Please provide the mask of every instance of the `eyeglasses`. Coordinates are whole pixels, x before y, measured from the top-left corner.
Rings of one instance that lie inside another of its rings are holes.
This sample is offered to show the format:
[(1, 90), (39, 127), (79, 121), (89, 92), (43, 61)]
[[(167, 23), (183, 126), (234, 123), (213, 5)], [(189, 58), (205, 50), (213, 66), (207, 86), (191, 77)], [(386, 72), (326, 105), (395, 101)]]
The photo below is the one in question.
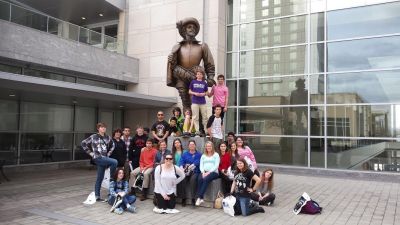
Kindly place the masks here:
[(165, 160), (172, 160), (172, 158), (165, 158)]
[(165, 114), (157, 114), (157, 116), (163, 116)]

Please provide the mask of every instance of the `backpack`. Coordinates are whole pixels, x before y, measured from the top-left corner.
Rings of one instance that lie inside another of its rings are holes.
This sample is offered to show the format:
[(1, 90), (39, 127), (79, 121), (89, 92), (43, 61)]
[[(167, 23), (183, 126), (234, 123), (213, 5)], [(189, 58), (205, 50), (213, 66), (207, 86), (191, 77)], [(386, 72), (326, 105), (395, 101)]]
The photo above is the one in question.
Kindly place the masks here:
[(133, 187), (136, 188), (137, 188), (142, 191), (143, 187), (144, 175), (141, 171), (137, 176), (134, 183)]
[(300, 213), (309, 214), (314, 214), (321, 213), (322, 209), (317, 202), (311, 199), (309, 195), (308, 195), (305, 191), (301, 197), (300, 197), (293, 210), (293, 211), (296, 215)]

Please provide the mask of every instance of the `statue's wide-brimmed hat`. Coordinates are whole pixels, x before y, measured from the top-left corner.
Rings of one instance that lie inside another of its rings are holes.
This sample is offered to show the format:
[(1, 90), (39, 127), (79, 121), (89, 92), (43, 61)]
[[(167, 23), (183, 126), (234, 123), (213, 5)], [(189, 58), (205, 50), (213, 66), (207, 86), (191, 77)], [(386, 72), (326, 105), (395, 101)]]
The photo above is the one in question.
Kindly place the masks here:
[(195, 25), (196, 28), (195, 33), (196, 36), (199, 33), (200, 29), (200, 25), (197, 19), (192, 17), (187, 17), (189, 18), (186, 18), (177, 22), (176, 25), (178, 29), (180, 35), (184, 38), (185, 38), (185, 29), (184, 29), (187, 24), (191, 24)]

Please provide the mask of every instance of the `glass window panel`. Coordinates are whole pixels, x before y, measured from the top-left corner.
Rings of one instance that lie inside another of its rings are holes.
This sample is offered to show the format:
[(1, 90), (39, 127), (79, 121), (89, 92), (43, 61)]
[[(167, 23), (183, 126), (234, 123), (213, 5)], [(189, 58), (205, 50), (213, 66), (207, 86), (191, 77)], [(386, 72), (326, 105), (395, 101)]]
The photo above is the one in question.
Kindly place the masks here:
[(62, 37), (62, 34), (64, 23), (63, 21), (50, 17), (49, 16), (48, 27), (48, 33), (49, 33)]
[(90, 44), (90, 35), (89, 37), (90, 30), (82, 27), (80, 27), (79, 30), (79, 42), (83, 43)]
[(90, 157), (81, 147), (81, 142), (85, 139), (89, 137), (89, 136), (93, 134), (93, 132), (90, 132), (86, 133), (76, 133), (75, 136), (75, 142), (73, 147), (74, 149), (74, 158), (75, 160), (79, 160), (90, 159)]
[(239, 8), (240, 0), (228, 0), (228, 5), (227, 20), (227, 24), (239, 23)]
[[(307, 70), (307, 56), (306, 45), (300, 46), (286, 47), (264, 50), (241, 52), (240, 59), (240, 77), (262, 77), (274, 75), (304, 74)], [(293, 53), (295, 53), (295, 57), (293, 57)]]
[(276, 137), (261, 137), (248, 136), (244, 137), (245, 141), (252, 150), (255, 156), (257, 163), (268, 163), (281, 164), (303, 166), (307, 166), (307, 151), (308, 147), (307, 138)]
[(82, 84), (94, 86), (106, 88), (112, 89), (116, 89), (116, 84), (109, 83), (105, 82), (92, 80), (80, 78), (77, 78), (76, 82)]
[[(270, 47), (280, 45), (285, 45), (301, 43), (306, 43), (306, 31), (307, 23), (306, 16), (297, 16), (295, 17), (285, 18), (246, 24), (242, 24), (240, 27), (241, 38), (240, 39), (240, 48), (245, 50), (250, 49), (254, 49), (266, 47)], [(292, 39), (290, 35), (296, 34), (296, 38)], [(229, 42), (229, 35), (228, 40)]]
[(0, 159), (6, 160), (5, 164), (8, 165), (12, 165), (17, 163), (17, 158), (18, 138), (18, 134), (16, 133), (0, 133)]
[[(236, 133), (236, 131), (237, 123), (232, 121), (238, 121), (236, 120), (237, 116), (237, 109), (235, 108), (229, 108), (228, 106), (228, 110), (225, 115), (226, 120), (225, 118), (226, 123), (225, 132), (226, 134), (231, 131), (235, 133)], [(228, 122), (231, 121), (233, 122)]]
[(310, 128), (311, 136), (325, 136), (324, 127), (324, 107), (320, 106), (311, 106), (310, 109)]
[(240, 116), (239, 120), (240, 124), (239, 130), (240, 134), (247, 134), (270, 135), (307, 135), (308, 115), (307, 111), (307, 107), (283, 107), (263, 108), (253, 108), (239, 109)]
[(237, 86), (237, 81), (233, 80), (227, 80), (226, 83), (227, 86), (229, 91), (228, 106), (237, 106), (237, 93), (238, 95)]
[(400, 113), (397, 119), (397, 112), (394, 114), (394, 106), (386, 105), (364, 105), (362, 106), (327, 106), (327, 124), (328, 136), (358, 137), (393, 137), (392, 126), (393, 118), (396, 122), (400, 117)]
[(265, 19), (273, 17), (276, 17), (292, 15), (306, 13), (307, 11), (307, 1), (301, 0), (281, 1), (259, 0), (240, 0), (240, 17), (241, 21), (251, 21)]
[(72, 124), (73, 110), (72, 106), (51, 104), (38, 103), (28, 102), (22, 102), (21, 107), (21, 126), (22, 130), (27, 131), (72, 131)]
[(361, 139), (354, 140), (346, 139), (328, 139), (328, 144), (327, 148), (328, 152), (328, 168), (335, 168), (355, 170), (368, 170), (379, 171), (400, 172), (400, 165), (398, 161), (400, 154), (400, 148), (399, 143), (394, 140), (381, 140), (373, 139), (375, 140)]
[(75, 111), (75, 131), (82, 131), (93, 132), (97, 129), (95, 129), (96, 125), (96, 109), (94, 108), (88, 107), (84, 107), (76, 106)]
[(311, 14), (311, 42), (324, 41), (324, 29), (325, 25), (324, 20), (324, 13), (314, 13), (316, 14)]
[(310, 141), (311, 141), (310, 146), (311, 150), (310, 155), (310, 165), (311, 167), (315, 167), (324, 168), (325, 166), (325, 156), (324, 143), (324, 139), (322, 138), (311, 138)]
[(324, 102), (324, 75), (310, 75), (310, 87), (307, 89), (311, 92), (310, 93), (311, 104), (323, 104)]
[(290, 105), (304, 105), (308, 104), (308, 92), (307, 81), (306, 76), (295, 76), (293, 77), (276, 77), (253, 79), (243, 79), (239, 80), (240, 100), (240, 105)]
[(89, 44), (92, 45), (96, 46), (97, 47), (103, 48), (102, 44), (101, 43), (101, 33), (100, 33), (93, 31), (89, 30)]
[[(327, 83), (328, 103), (395, 103), (400, 102), (400, 89), (398, 88), (400, 85), (400, 70), (394, 70), (392, 71), (383, 71), (340, 74), (331, 74), (327, 75)], [(352, 96), (351, 98), (347, 98), (346, 96)], [(373, 91), (371, 91), (371, 87), (373, 87)]]
[(72, 160), (72, 145), (73, 135), (69, 133), (23, 133), (21, 136), (21, 157), (20, 162), (21, 164), (34, 163), (38, 163), (58, 161), (67, 161)]
[(233, 51), (237, 51), (238, 49), (238, 44), (239, 40), (238, 33), (239, 26), (230, 26), (228, 27), (227, 28), (227, 50), (228, 52)]
[(394, 36), (392, 37), (374, 38), (370, 39), (347, 41), (332, 43), (328, 43), (328, 47), (327, 51), (328, 55), (328, 71), (332, 72), (350, 70), (359, 70), (374, 69), (387, 68), (400, 67), (400, 36)]
[(12, 101), (4, 100), (0, 99), (0, 122), (1, 120), (0, 126), (0, 130), (4, 131), (17, 130), (18, 130), (18, 102), (16, 101)]
[(10, 19), (10, 4), (5, 2), (0, 2), (0, 19), (9, 21)]
[(0, 64), (0, 71), (12, 73), (17, 74), (21, 74), (22, 67), (21, 69), (21, 67), (6, 65), (4, 64)]
[(226, 65), (227, 63), (226, 70), (226, 78), (233, 78), (238, 77), (238, 68), (239, 70), (238, 55), (240, 54), (236, 53), (229, 53), (227, 54)]
[(311, 44), (311, 50), (310, 48), (311, 53), (310, 66), (310, 72), (313, 73), (320, 73), (324, 72), (325, 68), (324, 67), (324, 54), (325, 56), (324, 49), (324, 44), (320, 43), (322, 44)]
[[(400, 16), (398, 12), (400, 11), (400, 2), (393, 2), (395, 3), (390, 3), (354, 8), (327, 12), (327, 34), (329, 40), (348, 38), (377, 35), (391, 34), (400, 32)], [(350, 0), (345, 2), (351, 2)]]
[(32, 76), (37, 77), (49, 79), (63, 81), (74, 83), (75, 81), (75, 77), (58, 74), (50, 72), (37, 70), (31, 69), (24, 69), (24, 75)]
[(11, 8), (11, 22), (12, 22), (25, 26), (46, 32), (47, 30), (47, 17), (31, 11), (25, 9), (14, 5), (12, 5)]
[(63, 37), (72, 40), (77, 41), (81, 40), (79, 38), (80, 27), (76, 25), (65, 22), (64, 21), (63, 28)]
[(114, 131), (117, 127), (118, 128), (122, 129), (122, 110), (117, 110), (112, 114), (114, 114), (113, 121), (113, 129)]

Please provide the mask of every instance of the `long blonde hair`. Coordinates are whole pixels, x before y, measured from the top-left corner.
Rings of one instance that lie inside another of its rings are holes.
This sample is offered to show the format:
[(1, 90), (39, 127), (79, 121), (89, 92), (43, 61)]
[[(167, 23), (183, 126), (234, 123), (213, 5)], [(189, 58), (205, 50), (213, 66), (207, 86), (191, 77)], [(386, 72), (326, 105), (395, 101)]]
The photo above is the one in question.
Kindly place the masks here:
[(208, 141), (205, 143), (204, 152), (203, 154), (207, 156), (209, 156), (207, 150), (207, 144), (210, 144), (211, 146), (211, 154), (210, 156), (214, 155), (215, 151), (215, 149), (213, 143), (210, 141)]

